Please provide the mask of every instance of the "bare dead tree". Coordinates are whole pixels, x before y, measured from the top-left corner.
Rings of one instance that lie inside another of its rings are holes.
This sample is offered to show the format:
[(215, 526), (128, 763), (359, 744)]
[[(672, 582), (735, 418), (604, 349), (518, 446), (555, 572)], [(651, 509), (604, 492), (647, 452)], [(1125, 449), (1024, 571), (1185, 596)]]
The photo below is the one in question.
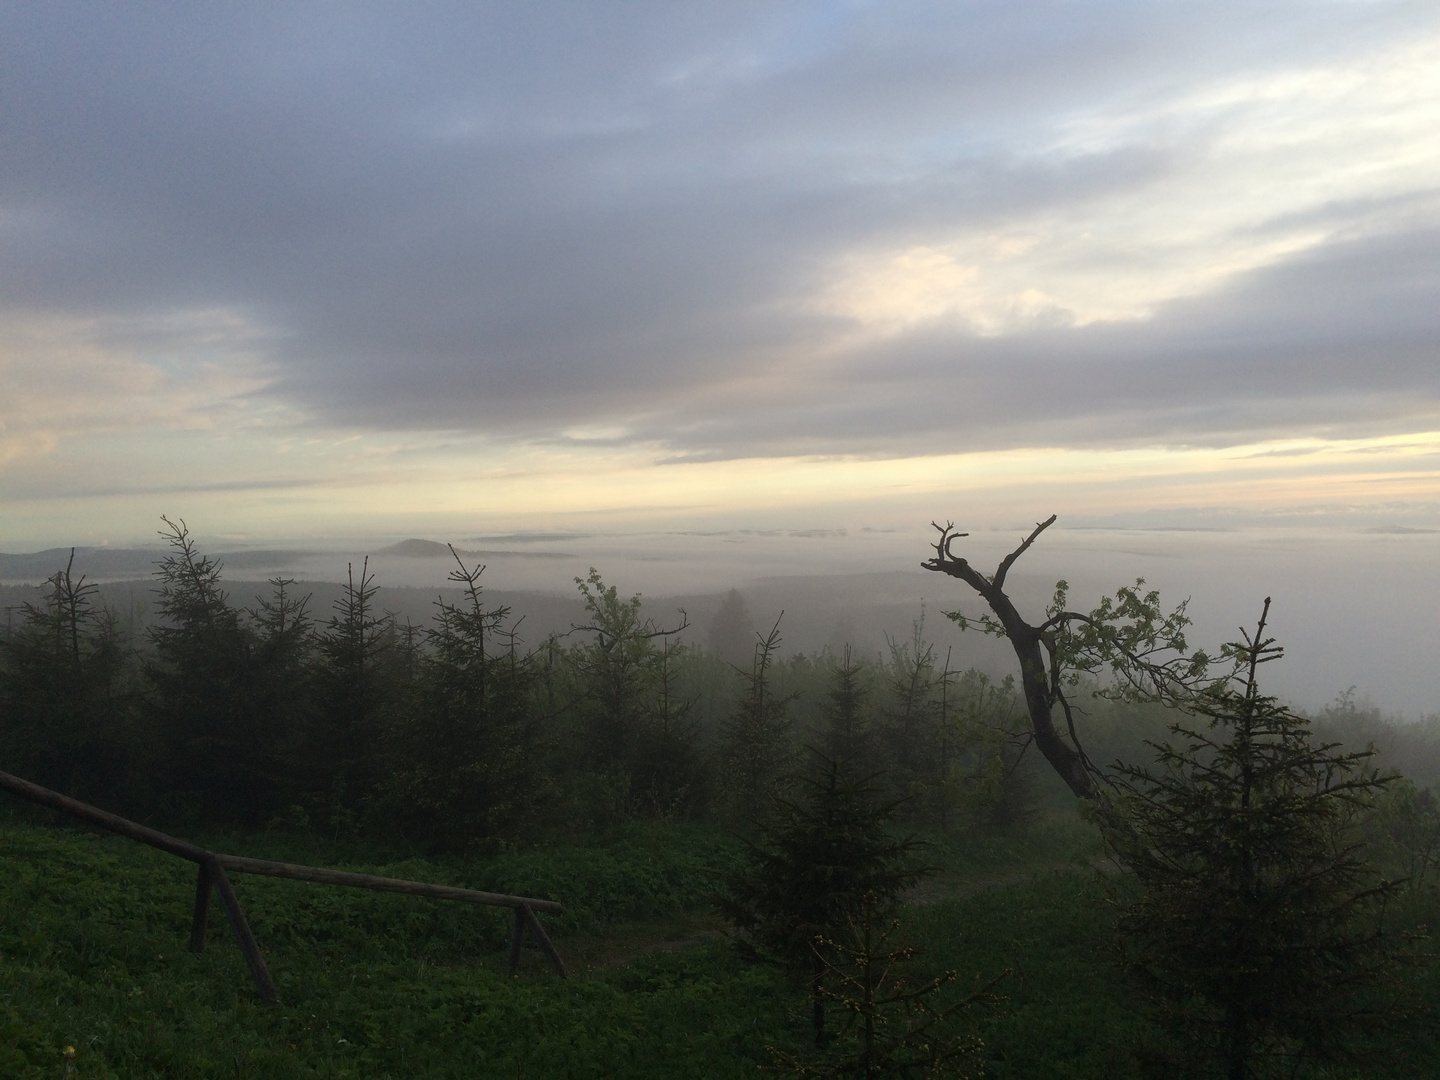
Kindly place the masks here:
[[(1075, 795), (1099, 803), (1104, 790), (1100, 771), (1084, 752), (1075, 725), (1074, 709), (1065, 692), (1085, 678), (1112, 675), (1111, 694), (1183, 705), (1203, 685), (1208, 685), (1209, 657), (1201, 651), (1189, 652), (1184, 635), (1188, 599), (1167, 614), (1161, 610), (1158, 591), (1144, 591), (1144, 579), (1118, 590), (1088, 614), (1067, 609), (1069, 584), (1059, 581), (1043, 621), (1033, 624), (1022, 617), (1005, 588), (1007, 575), (1016, 562), (1057, 519), (1054, 515), (1037, 525), (1017, 547), (1002, 559), (993, 575), (984, 574), (951, 550), (955, 541), (970, 534), (957, 531), (953, 523), (933, 524), (940, 536), (932, 546), (936, 554), (921, 566), (965, 581), (986, 603), (991, 611), (972, 620), (956, 610), (945, 614), (965, 629), (972, 626), (987, 634), (1008, 639), (1020, 664), (1021, 686), (1036, 746)], [(1057, 706), (1065, 722), (1064, 734), (1054, 722)]]

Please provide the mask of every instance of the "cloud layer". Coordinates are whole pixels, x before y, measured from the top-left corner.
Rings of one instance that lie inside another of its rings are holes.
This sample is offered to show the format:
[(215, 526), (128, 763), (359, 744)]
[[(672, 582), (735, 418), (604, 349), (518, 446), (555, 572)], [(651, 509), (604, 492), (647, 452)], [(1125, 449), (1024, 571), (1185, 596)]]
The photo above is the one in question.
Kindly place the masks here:
[(1041, 446), (1219, 446), (1300, 435), (1363, 437), (1440, 427), (1440, 10), (1400, 3), (995, 3), (472, 5), (11, 6), (0, 18), (0, 373), (16, 391), (0, 408), (0, 457), (30, 461), (80, 430), (264, 429), (281, 441), (317, 431), (433, 434), (563, 450), (632, 447), (661, 462), (836, 453), (888, 456)]

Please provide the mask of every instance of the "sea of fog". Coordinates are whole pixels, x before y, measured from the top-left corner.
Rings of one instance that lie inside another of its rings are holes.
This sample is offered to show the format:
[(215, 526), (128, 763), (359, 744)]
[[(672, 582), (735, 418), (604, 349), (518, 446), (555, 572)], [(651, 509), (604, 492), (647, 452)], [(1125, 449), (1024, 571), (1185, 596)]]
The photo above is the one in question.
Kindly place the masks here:
[[(1295, 526), (1215, 530), (1066, 528), (1057, 525), (1045, 533), (1010, 574), (1010, 592), (1035, 620), (1059, 577), (1071, 584), (1071, 606), (1086, 611), (1104, 594), (1141, 576), (1170, 603), (1190, 598), (1193, 643), (1212, 649), (1255, 623), (1266, 595), (1273, 598), (1270, 629), (1287, 653), (1266, 671), (1267, 688), (1306, 708), (1322, 706), (1353, 686), (1359, 699), (1411, 720), (1440, 711), (1440, 531), (1400, 530), (1347, 531)], [(767, 629), (781, 613), (785, 648), (810, 652), (849, 644), (861, 654), (877, 653), (891, 640), (906, 640), (924, 611), (926, 636), (955, 664), (1005, 672), (1010, 660), (1004, 648), (973, 633), (960, 634), (941, 612), (958, 607), (974, 615), (981, 607), (961, 582), (919, 568), (930, 552), (928, 528), (887, 529), (746, 530), (503, 534), (452, 538), (467, 562), (484, 562), (488, 596), (526, 616), (520, 636), (530, 642), (584, 620), (573, 582), (594, 567), (624, 594), (640, 592), (657, 622), (675, 623), (684, 608), (694, 640), (702, 641), (726, 591), (740, 589), (757, 628)], [(269, 576), (284, 575), (307, 583), (317, 615), (326, 615), (350, 564), (357, 575), (367, 557), (385, 608), (423, 622), (454, 563), (447, 549), (436, 543), (398, 542), (393, 538), (295, 547), (278, 543), (253, 548), (200, 543), (225, 564), (225, 578), (237, 603), (250, 604)], [(144, 578), (161, 550), (87, 549), (77, 553), (76, 570), (111, 583)], [(0, 556), (1, 602), (11, 608), (35, 593), (19, 583), (43, 580), (69, 552)], [(953, 549), (989, 573), (1025, 534), (1019, 529), (976, 532)], [(144, 609), (146, 586), (133, 586), (109, 602)]]

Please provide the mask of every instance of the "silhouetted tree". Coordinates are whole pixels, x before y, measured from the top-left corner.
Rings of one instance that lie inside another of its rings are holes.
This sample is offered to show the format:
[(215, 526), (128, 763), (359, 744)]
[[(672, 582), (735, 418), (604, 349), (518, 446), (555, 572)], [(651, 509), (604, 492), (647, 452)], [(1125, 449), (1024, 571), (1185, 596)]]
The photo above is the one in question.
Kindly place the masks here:
[[(1019, 663), (1021, 688), (1036, 747), (1075, 794), (1097, 804), (1105, 799), (1100, 773), (1081, 746), (1067, 692), (1085, 677), (1108, 671), (1115, 678), (1117, 690), (1172, 704), (1184, 702), (1205, 685), (1210, 659), (1202, 652), (1189, 653), (1184, 632), (1189, 623), (1184, 602), (1166, 615), (1155, 591), (1143, 592), (1144, 580), (1118, 590), (1088, 614), (1067, 610), (1068, 583), (1059, 581), (1043, 622), (1032, 624), (1024, 619), (1005, 590), (1006, 578), (1014, 563), (1056, 519), (1053, 514), (1001, 561), (993, 575), (985, 575), (951, 550), (957, 540), (969, 534), (955, 531), (953, 523), (935, 527), (941, 536), (933, 546), (935, 555), (921, 566), (965, 581), (991, 609), (974, 621), (957, 611), (945, 613), (963, 629), (973, 625), (985, 633), (1009, 639)], [(1065, 736), (1056, 727), (1054, 713), (1058, 706), (1066, 726)]]
[(146, 666), (160, 729), (168, 751), (170, 788), (188, 802), (188, 812), (253, 826), (278, 809), (284, 767), (277, 757), (279, 738), (274, 713), (263, 707), (268, 688), (255, 658), (258, 637), (220, 588), (221, 564), (199, 552), (184, 522), (161, 517), (167, 527), (161, 533), (171, 550), (158, 564), (158, 611), (164, 621), (149, 631), (154, 654)]
[(692, 715), (697, 698), (682, 689), (681, 674), (690, 656), (690, 649), (667, 636), (660, 645), (650, 703), (633, 767), (637, 807), (658, 819), (690, 814), (704, 805), (709, 795), (706, 763), (700, 751), (700, 730)]
[(115, 794), (136, 752), (125, 684), (127, 654), (112, 613), (94, 603), (97, 586), (73, 575), (74, 549), (65, 568), (50, 577), (42, 604), (24, 603), (20, 629), (0, 641), (0, 767), (46, 786), (90, 798)]
[(530, 699), (535, 677), (533, 658), (519, 653), (508, 627), (509, 607), (486, 607), (480, 580), (484, 565), (468, 566), (451, 547), (458, 567), (448, 577), (462, 587), (464, 599), (460, 605), (439, 600), (433, 623), (426, 633), (430, 651), (420, 659), (414, 707), (394, 725), (389, 774), (382, 782), (389, 808), (400, 824), (437, 847), (460, 848), (513, 831), (526, 816), (537, 788), (537, 726)]
[[(590, 639), (570, 650), (569, 661), (577, 695), (576, 708), (584, 770), (599, 782), (607, 815), (618, 820), (631, 813), (646, 799), (641, 790), (654, 787), (656, 779), (655, 711), (664, 668), (675, 658), (656, 641), (667, 641), (689, 625), (682, 610), (678, 624), (665, 630), (642, 616), (640, 595), (622, 601), (615, 586), (606, 586), (597, 570), (591, 567), (588, 578), (576, 580), (590, 620), (572, 628), (571, 632), (587, 634)], [(678, 738), (686, 730), (675, 724), (670, 725), (671, 738)], [(680, 703), (673, 699), (667, 706), (673, 713)], [(667, 693), (673, 690), (672, 682), (665, 687)]]
[(753, 620), (742, 594), (732, 587), (710, 623), (708, 639), (709, 648), (728, 663), (738, 665), (748, 664), (754, 646), (755, 630)]
[(254, 636), (253, 653), (256, 710), (268, 718), (266, 726), (275, 740), (275, 752), (280, 760), (284, 801), (295, 804), (314, 792), (315, 778), (305, 765), (316, 719), (316, 694), (314, 664), (315, 630), (308, 610), (311, 594), (296, 597), (289, 591), (295, 580), (278, 576), (269, 580), (273, 590), (269, 598), (257, 598), (257, 607), (248, 611)]
[(839, 662), (832, 664), (830, 684), (823, 709), (823, 725), (820, 735), (821, 747), (826, 755), (853, 768), (872, 769), (876, 766), (876, 749), (872, 719), (869, 708), (870, 689), (865, 683), (863, 666), (853, 660), (850, 648), (846, 645)]
[(374, 790), (386, 771), (381, 756), (396, 695), (397, 640), (395, 621), (390, 614), (377, 610), (375, 577), (369, 573), (367, 556), (358, 582), (349, 563), (344, 590), (318, 643), (321, 663), (318, 674), (320, 709), (309, 761), (319, 788), (330, 792), (332, 812), (344, 816)]
[(1343, 753), (1337, 745), (1312, 742), (1308, 722), (1259, 690), (1257, 669), (1282, 653), (1264, 634), (1270, 599), (1254, 633), (1227, 648), (1240, 661), (1237, 678), (1198, 697), (1191, 706), (1205, 724), (1181, 720), (1171, 725), (1172, 741), (1156, 747), (1156, 767), (1118, 766), (1125, 828), (1111, 833), (1140, 890), (1124, 911), (1122, 923), (1132, 961), (1157, 991), (1166, 1014), (1216, 1049), (1230, 1080), (1242, 1080), (1302, 1055), (1323, 1055), (1358, 1025), (1384, 1019), (1362, 1007), (1361, 992), (1382, 980), (1393, 950), (1383, 927), (1383, 907), (1398, 885), (1382, 880), (1365, 859), (1357, 823), (1391, 779), (1377, 775), (1364, 753)]
[(809, 963), (814, 1027), (818, 1046), (825, 1038), (824, 960), (810, 946), (815, 937), (833, 934), (860, 915), (867, 896), (887, 915), (902, 892), (926, 873), (913, 859), (919, 844), (914, 838), (893, 836), (891, 829), (900, 801), (885, 798), (872, 775), (858, 775), (815, 751), (819, 766), (801, 780), (797, 798), (780, 798), (756, 838), (747, 841), (745, 862), (728, 879), (720, 909), (738, 930), (746, 950), (763, 959), (790, 965)]
[(890, 654), (886, 672), (889, 693), (887, 706), (883, 712), (883, 736), (893, 772), (892, 781), (897, 791), (914, 798), (917, 811), (931, 803), (944, 780), (942, 734), (939, 724), (940, 704), (936, 697), (937, 679), (933, 646), (924, 639), (924, 615), (914, 623), (910, 642), (888, 641)]
[(793, 696), (776, 696), (771, 683), (771, 672), (781, 640), (779, 626), (783, 611), (768, 635), (755, 644), (750, 669), (736, 669), (743, 679), (744, 687), (727, 719), (721, 725), (721, 780), (733, 814), (741, 821), (755, 823), (766, 814), (780, 791), (782, 779), (791, 772), (794, 756), (789, 709)]

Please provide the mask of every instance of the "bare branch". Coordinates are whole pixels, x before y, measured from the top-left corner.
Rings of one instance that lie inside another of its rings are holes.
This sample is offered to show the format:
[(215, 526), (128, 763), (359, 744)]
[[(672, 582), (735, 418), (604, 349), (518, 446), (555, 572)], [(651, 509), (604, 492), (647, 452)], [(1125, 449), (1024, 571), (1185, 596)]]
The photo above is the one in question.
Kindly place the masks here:
[(1023, 542), (1001, 562), (992, 580), (995, 587), (999, 588), (1003, 587), (1006, 575), (1017, 559), (1033, 544), (1040, 534), (1057, 520), (1057, 515), (1053, 514), (1043, 522), (1037, 524), (1035, 528)]

